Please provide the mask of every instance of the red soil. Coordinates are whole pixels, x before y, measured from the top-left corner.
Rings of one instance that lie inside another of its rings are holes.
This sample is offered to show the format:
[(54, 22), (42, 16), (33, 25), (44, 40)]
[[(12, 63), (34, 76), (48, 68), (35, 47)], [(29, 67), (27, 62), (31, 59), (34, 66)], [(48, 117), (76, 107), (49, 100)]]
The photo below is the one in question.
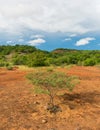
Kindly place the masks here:
[[(9, 71), (5, 69), (0, 68), (0, 130), (49, 130), (53, 127), (57, 130), (100, 130), (100, 68), (92, 67), (83, 67), (75, 66), (69, 69), (69, 70), (65, 68), (59, 68), (59, 71), (63, 71), (69, 74), (70, 75), (76, 75), (78, 76), (80, 80), (80, 84), (76, 86), (73, 92), (71, 93), (66, 92), (63, 96), (60, 96), (56, 98), (56, 102), (58, 103), (62, 110), (63, 111), (56, 114), (57, 115), (52, 115), (48, 112), (45, 110), (46, 106), (46, 102), (49, 100), (47, 95), (34, 95), (33, 90), (32, 91), (33, 86), (25, 77), (25, 75), (30, 71), (25, 71), (17, 69), (15, 70)], [(42, 123), (46, 119), (47, 123)]]

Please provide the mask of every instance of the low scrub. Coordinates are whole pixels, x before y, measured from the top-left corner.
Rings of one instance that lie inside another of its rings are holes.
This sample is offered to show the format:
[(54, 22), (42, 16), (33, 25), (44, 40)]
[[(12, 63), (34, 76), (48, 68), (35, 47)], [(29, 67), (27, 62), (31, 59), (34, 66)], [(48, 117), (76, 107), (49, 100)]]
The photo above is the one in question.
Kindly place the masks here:
[(13, 66), (10, 66), (10, 65), (6, 67), (8, 71), (9, 70), (13, 70)]
[[(78, 78), (75, 76), (69, 76), (62, 72), (52, 71), (48, 71), (44, 70), (42, 71), (37, 71), (33, 73), (27, 75), (27, 77), (32, 83), (33, 84), (35, 85), (34, 91), (36, 92), (34, 93), (39, 93), (39, 94), (43, 93), (49, 95), (50, 99), (49, 103), (47, 104), (49, 104), (49, 108), (47, 109), (51, 112), (55, 112), (54, 113), (57, 111), (53, 108), (56, 108), (57, 105), (54, 103), (54, 99), (57, 94), (57, 92), (61, 90), (62, 89), (69, 89), (67, 90), (72, 91), (75, 86), (78, 82)], [(58, 106), (57, 109), (58, 111)]]

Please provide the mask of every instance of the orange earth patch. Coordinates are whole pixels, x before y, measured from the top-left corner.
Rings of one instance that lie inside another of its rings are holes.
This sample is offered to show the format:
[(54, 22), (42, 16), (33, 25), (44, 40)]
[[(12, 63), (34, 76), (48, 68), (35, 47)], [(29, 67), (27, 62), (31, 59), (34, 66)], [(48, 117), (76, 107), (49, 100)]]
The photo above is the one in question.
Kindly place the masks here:
[(46, 111), (46, 106), (49, 99), (47, 95), (37, 95), (33, 93), (33, 88), (34, 86), (27, 80), (25, 76), (31, 71), (27, 70), (23, 70), (15, 69), (10, 71), (3, 68), (0, 68), (0, 130), (54, 130), (49, 128), (55, 128), (55, 130), (100, 130), (100, 68), (94, 67), (85, 67), (75, 66), (69, 69), (65, 68), (58, 68), (58, 71), (62, 71), (65, 72), (70, 75), (75, 75), (79, 77), (80, 81), (80, 83), (75, 87), (73, 93), (69, 93), (66, 89), (64, 94), (65, 95), (56, 97), (56, 102), (58, 103), (62, 110), (62, 112), (58, 112), (56, 115), (50, 114), (50, 113)]

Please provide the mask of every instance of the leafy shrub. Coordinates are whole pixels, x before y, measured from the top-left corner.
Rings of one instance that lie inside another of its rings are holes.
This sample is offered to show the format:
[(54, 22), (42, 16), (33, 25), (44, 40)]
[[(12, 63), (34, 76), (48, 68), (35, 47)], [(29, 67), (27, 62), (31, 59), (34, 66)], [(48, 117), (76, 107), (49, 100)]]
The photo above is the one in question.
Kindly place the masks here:
[(10, 66), (5, 67), (9, 70), (13, 70), (13, 67), (9, 65)]
[(13, 55), (12, 62), (14, 65), (26, 65), (27, 57), (23, 55), (22, 56), (18, 55), (15, 55), (14, 57)]
[(0, 61), (0, 67), (4, 67), (5, 66), (5, 62)]
[(35, 89), (34, 90), (35, 92), (40, 94), (41, 93), (48, 94), (50, 98), (50, 102), (49, 103), (51, 107), (50, 107), (51, 109), (50, 110), (54, 108), (55, 106), (54, 102), (54, 98), (59, 90), (66, 88), (70, 91), (72, 91), (75, 86), (78, 82), (77, 77), (73, 76), (69, 76), (64, 73), (60, 72), (52, 71), (37, 71), (35, 72), (27, 75), (27, 77), (30, 81), (31, 79), (31, 82), (35, 85), (36, 85)]
[(46, 61), (46, 54), (44, 52), (38, 51), (36, 52), (35, 52), (28, 56), (27, 66), (28, 65), (30, 67), (36, 67), (43, 66), (47, 66)]
[(48, 72), (52, 72), (53, 70), (54, 69), (50, 67), (48, 68), (47, 69)]
[(87, 58), (89, 59), (86, 59), (83, 63), (84, 66), (94, 66), (96, 64), (95, 59)]

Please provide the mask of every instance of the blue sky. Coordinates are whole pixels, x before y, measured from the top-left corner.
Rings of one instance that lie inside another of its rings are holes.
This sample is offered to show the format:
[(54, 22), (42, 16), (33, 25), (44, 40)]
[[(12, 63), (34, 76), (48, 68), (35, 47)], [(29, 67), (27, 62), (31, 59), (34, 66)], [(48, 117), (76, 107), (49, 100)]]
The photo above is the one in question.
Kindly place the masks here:
[(11, 44), (9, 45), (22, 44), (34, 46), (35, 46), (40, 49), (47, 50), (52, 50), (56, 48), (64, 48), (79, 49), (94, 50), (92, 49), (100, 50), (100, 0), (47, 0), (0, 0), (0, 45), (6, 45)]

